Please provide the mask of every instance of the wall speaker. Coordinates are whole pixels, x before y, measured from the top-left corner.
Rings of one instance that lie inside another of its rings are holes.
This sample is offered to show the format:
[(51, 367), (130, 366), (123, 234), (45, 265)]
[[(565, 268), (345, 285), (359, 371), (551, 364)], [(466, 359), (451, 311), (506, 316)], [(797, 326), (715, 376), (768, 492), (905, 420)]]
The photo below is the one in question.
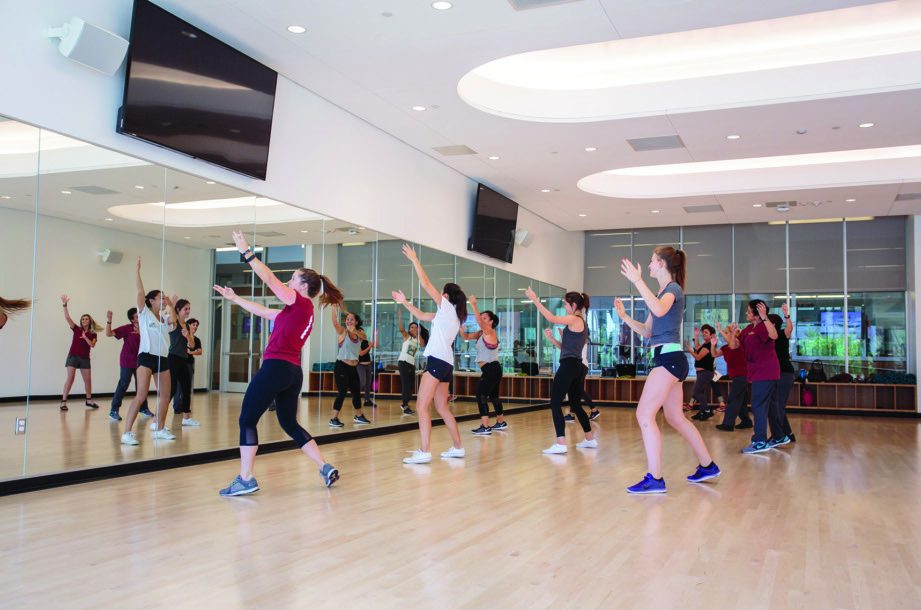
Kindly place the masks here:
[(118, 264), (120, 263), (123, 257), (124, 253), (117, 251), (113, 251), (109, 249), (105, 249), (98, 252), (100, 258), (103, 263)]
[(515, 234), (515, 243), (523, 247), (528, 247), (532, 243), (534, 239), (534, 235), (525, 229), (522, 228), (517, 230)]
[(49, 28), (46, 35), (50, 38), (60, 38), (59, 51), (66, 57), (81, 64), (110, 75), (116, 71), (124, 60), (128, 48), (129, 42), (117, 35), (97, 26), (87, 23), (78, 17), (74, 17), (58, 28)]

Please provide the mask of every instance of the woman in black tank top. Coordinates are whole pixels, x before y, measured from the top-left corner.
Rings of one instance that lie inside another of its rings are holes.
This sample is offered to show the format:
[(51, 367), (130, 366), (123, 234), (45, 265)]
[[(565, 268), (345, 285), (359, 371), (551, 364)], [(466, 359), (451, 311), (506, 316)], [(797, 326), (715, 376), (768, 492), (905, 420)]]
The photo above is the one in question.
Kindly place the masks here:
[(713, 411), (707, 400), (705, 390), (713, 380), (715, 374), (714, 363), (714, 353), (716, 349), (716, 331), (712, 326), (705, 324), (699, 329), (702, 341), (700, 346), (697, 350), (693, 350), (687, 341), (686, 348), (696, 360), (695, 367), (697, 374), (695, 385), (692, 392), (693, 396), (698, 402), (701, 410), (691, 419), (705, 421), (713, 416)]

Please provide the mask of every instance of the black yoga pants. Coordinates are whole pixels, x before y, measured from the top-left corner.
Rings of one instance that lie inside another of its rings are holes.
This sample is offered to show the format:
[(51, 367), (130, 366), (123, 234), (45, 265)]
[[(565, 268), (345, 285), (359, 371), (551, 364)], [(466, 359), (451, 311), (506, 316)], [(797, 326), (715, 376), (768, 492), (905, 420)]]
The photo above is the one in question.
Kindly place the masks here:
[(296, 443), (300, 449), (311, 440), (312, 436), (300, 426), (297, 420), (297, 413), (303, 380), (303, 372), (300, 366), (284, 360), (276, 359), (263, 360), (260, 368), (250, 383), (245, 394), (239, 420), (241, 446), (258, 446), (257, 423), (274, 400), (276, 406), (275, 413), (281, 427)]
[(398, 367), (401, 383), (401, 394), (402, 406), (407, 407), (415, 389), (416, 373), (416, 366), (402, 360), (398, 362)]
[(359, 375), (361, 388), (364, 393), (364, 398), (366, 402), (371, 402), (371, 394), (374, 377), (373, 369), (371, 363), (358, 363), (358, 373)]
[(190, 413), (191, 391), (191, 379), (189, 371), (187, 358), (170, 354), (169, 353), (168, 360), (169, 369), (172, 383), (171, 390), (171, 399), (174, 399), (173, 408), (175, 413)]
[(480, 417), (488, 417), (489, 411), (488, 401), (492, 402), (496, 415), (503, 415), (503, 406), (499, 396), (501, 383), (503, 375), (503, 370), (501, 364), (497, 361), (493, 361), (485, 364), (481, 369), (481, 376), (478, 383), (476, 391), (476, 396)]
[(357, 365), (349, 365), (340, 360), (337, 360), (334, 367), (334, 378), (337, 389), (337, 394), (333, 407), (334, 411), (340, 411), (347, 393), (351, 393), (351, 401), (353, 406), (356, 411), (361, 409), (360, 390), (360, 379)]
[(582, 363), (580, 358), (567, 358), (562, 359), (553, 380), (551, 398), (551, 410), (556, 436), (561, 437), (565, 436), (565, 422), (562, 410), (562, 403), (568, 394), (570, 412), (575, 415), (584, 432), (591, 432), (591, 427), (588, 416), (581, 405), (581, 399), (584, 377), (582, 373)]

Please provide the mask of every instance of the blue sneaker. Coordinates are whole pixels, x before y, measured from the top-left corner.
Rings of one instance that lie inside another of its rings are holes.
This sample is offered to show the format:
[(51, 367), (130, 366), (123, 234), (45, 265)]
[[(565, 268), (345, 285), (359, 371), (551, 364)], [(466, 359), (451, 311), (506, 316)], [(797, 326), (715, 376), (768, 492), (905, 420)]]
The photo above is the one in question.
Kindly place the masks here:
[(253, 477), (248, 481), (244, 481), (239, 474), (230, 485), (219, 492), (221, 496), (228, 497), (249, 494), (259, 490), (259, 488), (255, 478)]
[(791, 440), (786, 434), (783, 438), (777, 439), (772, 438), (768, 440), (768, 447), (772, 448), (787, 444), (791, 442)]
[(721, 472), (715, 462), (711, 462), (709, 467), (698, 465), (696, 472), (694, 474), (687, 477), (688, 482), (697, 483), (712, 479), (720, 476)]
[(326, 463), (320, 471), (320, 475), (324, 480), (326, 487), (329, 487), (336, 482), (339, 478), (339, 471), (334, 467), (330, 464)]
[(767, 451), (771, 449), (767, 442), (753, 442), (747, 447), (742, 449), (741, 452), (745, 454), (753, 454), (762, 452)]
[(666, 492), (666, 488), (664, 479), (655, 479), (651, 474), (647, 473), (642, 481), (632, 486), (627, 488), (627, 492), (633, 494), (641, 494), (664, 493)]
[(109, 418), (114, 421), (121, 421), (122, 419), (117, 411), (110, 411), (109, 414)]

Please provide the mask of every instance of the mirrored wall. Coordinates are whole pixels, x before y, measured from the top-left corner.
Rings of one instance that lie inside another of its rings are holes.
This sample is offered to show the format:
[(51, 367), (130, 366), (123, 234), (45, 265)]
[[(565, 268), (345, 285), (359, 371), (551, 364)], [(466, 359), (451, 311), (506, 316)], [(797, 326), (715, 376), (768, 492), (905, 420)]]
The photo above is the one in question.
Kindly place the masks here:
[[(302, 355), (304, 384), (298, 419), (315, 436), (416, 422), (401, 409), (404, 382), (409, 389), (409, 405), (414, 411), (423, 348), (403, 350), (412, 324), (423, 339), (430, 323), (415, 320), (392, 300), (391, 291), (401, 290), (423, 311), (434, 311), (435, 303), (423, 292), (413, 267), (402, 253), (403, 241), (368, 227), (331, 218), (133, 158), (0, 117), (0, 236), (8, 257), (0, 284), (0, 297), (12, 304), (25, 299), (31, 306), (10, 310), (0, 332), (0, 429), (6, 437), (0, 448), (0, 479), (229, 448), (238, 445), (238, 418), (244, 392), (260, 366), (273, 324), (220, 296), (213, 285), (232, 287), (236, 294), (270, 309), (284, 306), (241, 258), (230, 232), (240, 229), (256, 255), (283, 281), (304, 266), (323, 273), (344, 292), (346, 311), (317, 310), (314, 327)], [(544, 321), (523, 295), (530, 285), (551, 310), (562, 311), (563, 289), (412, 243), (433, 284), (455, 283), (478, 298), (480, 310), (492, 310), (499, 315), (500, 358), (506, 374), (500, 393), (508, 403), (546, 402), (556, 355), (543, 336)], [(158, 422), (156, 384), (151, 383), (147, 406), (154, 416), (140, 414), (133, 426), (138, 445), (121, 443), (136, 388), (134, 376), (138, 334), (129, 311), (138, 305), (138, 275), (145, 292), (158, 290), (189, 303), (179, 314), (194, 332), (184, 336), (190, 381), (172, 397), (162, 423)], [(366, 342), (360, 345), (363, 384), (356, 404), (350, 393), (337, 402), (336, 366), (347, 312), (359, 317)], [(474, 343), (457, 338), (452, 408), (457, 415), (477, 413), (474, 397), (479, 371)], [(259, 422), (260, 443), (287, 439), (270, 412)], [(400, 354), (418, 368), (414, 376), (399, 375)], [(163, 427), (175, 438), (160, 438), (155, 432)], [(477, 329), (472, 314), (465, 325), (469, 332)], [(339, 427), (330, 423), (337, 406)]]

